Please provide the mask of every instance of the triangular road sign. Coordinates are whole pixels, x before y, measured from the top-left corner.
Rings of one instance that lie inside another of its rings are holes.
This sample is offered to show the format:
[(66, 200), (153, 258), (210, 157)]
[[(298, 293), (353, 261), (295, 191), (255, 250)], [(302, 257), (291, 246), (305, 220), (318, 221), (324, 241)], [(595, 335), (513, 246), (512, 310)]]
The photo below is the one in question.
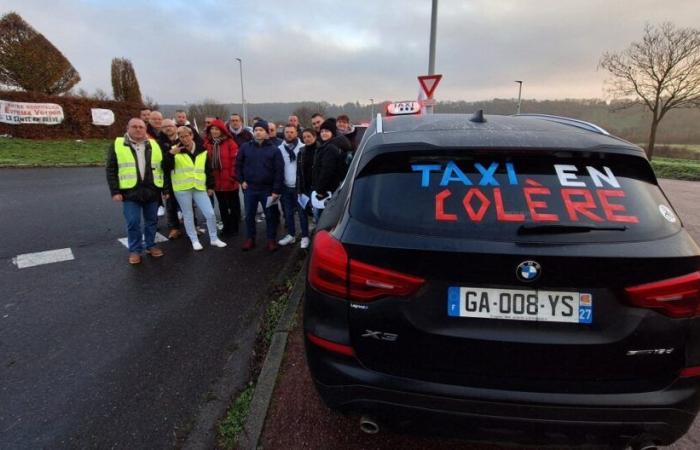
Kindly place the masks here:
[(435, 74), (433, 75), (428, 75), (418, 76), (418, 80), (427, 98), (432, 98), (434, 92), (442, 77), (442, 74)]

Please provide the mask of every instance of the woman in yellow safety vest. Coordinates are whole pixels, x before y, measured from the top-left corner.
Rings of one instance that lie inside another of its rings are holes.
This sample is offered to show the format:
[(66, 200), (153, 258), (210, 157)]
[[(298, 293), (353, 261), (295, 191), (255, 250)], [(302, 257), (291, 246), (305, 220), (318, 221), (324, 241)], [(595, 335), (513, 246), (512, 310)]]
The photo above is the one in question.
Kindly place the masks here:
[(225, 248), (227, 244), (218, 238), (217, 233), (215, 214), (209, 196), (214, 195), (215, 180), (212, 174), (207, 151), (204, 147), (194, 141), (192, 129), (182, 125), (178, 130), (179, 144), (172, 147), (164, 159), (164, 168), (166, 175), (166, 190), (173, 193), (182, 211), (186, 233), (190, 239), (194, 250), (199, 251), (203, 248), (199, 240), (195, 229), (192, 202), (194, 201), (205, 217), (210, 238), (211, 245), (216, 247)]

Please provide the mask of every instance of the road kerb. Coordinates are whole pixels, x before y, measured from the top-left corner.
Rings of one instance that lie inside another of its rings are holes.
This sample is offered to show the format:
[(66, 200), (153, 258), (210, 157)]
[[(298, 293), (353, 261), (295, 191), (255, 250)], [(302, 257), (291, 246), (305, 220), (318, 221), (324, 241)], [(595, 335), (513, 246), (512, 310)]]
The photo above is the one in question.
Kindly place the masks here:
[(280, 320), (273, 335), (271, 344), (259, 375), (251, 404), (250, 411), (237, 448), (255, 450), (258, 446), (258, 442), (261, 435), (276, 383), (282, 360), (284, 356), (289, 331), (302, 297), (305, 280), (305, 270), (302, 269), (298, 274), (288, 302), (287, 307)]

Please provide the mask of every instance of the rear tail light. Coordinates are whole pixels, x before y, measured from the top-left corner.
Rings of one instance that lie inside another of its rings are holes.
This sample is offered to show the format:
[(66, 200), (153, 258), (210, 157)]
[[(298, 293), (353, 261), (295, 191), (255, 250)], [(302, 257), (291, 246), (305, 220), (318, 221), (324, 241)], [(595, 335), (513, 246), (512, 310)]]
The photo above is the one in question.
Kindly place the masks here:
[(625, 290), (633, 306), (656, 309), (661, 313), (676, 318), (691, 317), (700, 314), (700, 272), (695, 272), (690, 274), (683, 276), (626, 288)]
[(309, 269), (309, 283), (316, 289), (327, 294), (360, 302), (372, 301), (384, 296), (409, 296), (414, 293), (425, 283), (424, 279), (408, 275), (349, 259), (347, 253), (341, 243), (337, 240), (327, 231), (321, 231), (315, 236)]

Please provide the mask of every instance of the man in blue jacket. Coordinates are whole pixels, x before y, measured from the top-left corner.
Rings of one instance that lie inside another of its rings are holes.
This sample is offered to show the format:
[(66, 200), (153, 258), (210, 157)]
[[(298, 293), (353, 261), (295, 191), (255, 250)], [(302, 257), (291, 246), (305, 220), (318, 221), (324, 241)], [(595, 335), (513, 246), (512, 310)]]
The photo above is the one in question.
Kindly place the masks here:
[[(244, 252), (255, 248), (255, 237), (256, 233), (255, 216), (259, 203), (261, 203), (265, 211), (267, 239), (267, 250), (272, 251), (277, 250), (276, 233), (277, 226), (270, 208), (277, 208), (277, 202), (282, 191), (284, 176), (284, 161), (278, 148), (270, 141), (268, 131), (268, 123), (264, 120), (259, 120), (253, 125), (254, 140), (247, 142), (240, 147), (237, 157), (236, 166), (236, 174), (243, 190), (244, 196), (245, 218), (247, 238), (242, 248)], [(274, 202), (269, 209), (268, 204)]]

